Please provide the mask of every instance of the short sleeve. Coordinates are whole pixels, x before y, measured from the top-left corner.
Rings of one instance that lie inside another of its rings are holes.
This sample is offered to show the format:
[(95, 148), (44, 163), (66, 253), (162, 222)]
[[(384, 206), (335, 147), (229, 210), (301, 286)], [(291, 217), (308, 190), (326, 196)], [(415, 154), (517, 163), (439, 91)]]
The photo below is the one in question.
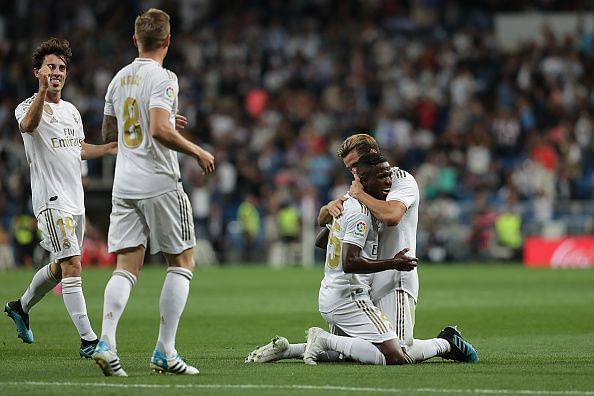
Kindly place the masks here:
[(18, 125), (20, 131), (23, 132), (21, 128), (21, 123), (25, 117), (34, 99), (34, 97), (32, 97), (28, 99), (19, 104), (15, 109), (15, 117), (17, 121)]
[(153, 86), (150, 97), (149, 108), (162, 108), (170, 112), (174, 112), (177, 95), (179, 90), (177, 80), (174, 74), (168, 71), (167, 72), (170, 76), (170, 78), (163, 78), (157, 81)]
[[(418, 201), (419, 193), (417, 183), (411, 175), (407, 175), (404, 171), (397, 170), (392, 177), (392, 186), (386, 200), (389, 201), (401, 201), (406, 207), (408, 209)], [(398, 172), (402, 172), (401, 175), (404, 174), (403, 178), (398, 176)]]
[(114, 110), (113, 99), (113, 88), (115, 79), (110, 82), (110, 83), (106, 92), (105, 99), (104, 111), (104, 115), (110, 116), (112, 117), (116, 117), (116, 114)]
[(342, 214), (345, 216), (345, 230), (343, 242), (347, 242), (363, 248), (368, 235), (369, 231), (372, 226), (372, 219), (370, 213), (366, 208), (359, 207), (352, 210), (346, 211)]
[(82, 121), (82, 117), (80, 113), (77, 108), (73, 105), (72, 108), (73, 108), (73, 112), (75, 115), (75, 120), (77, 117), (78, 121), (77, 123), (81, 124), (80, 125), (80, 129), (81, 135), (82, 136), (78, 137), (84, 140), (85, 139), (84, 126), (84, 122)]

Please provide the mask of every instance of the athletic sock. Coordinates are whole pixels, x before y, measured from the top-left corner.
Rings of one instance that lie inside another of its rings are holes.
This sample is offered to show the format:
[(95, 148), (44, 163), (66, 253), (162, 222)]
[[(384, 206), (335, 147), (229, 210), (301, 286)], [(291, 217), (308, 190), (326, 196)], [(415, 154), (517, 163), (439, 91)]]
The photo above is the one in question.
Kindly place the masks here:
[(167, 274), (163, 286), (160, 298), (160, 321), (159, 334), (156, 348), (168, 358), (173, 358), (177, 356), (177, 352), (175, 346), (176, 333), (181, 315), (185, 307), (189, 292), (189, 288), (193, 275), (190, 270), (180, 267), (168, 267)]
[(438, 338), (424, 340), (418, 339), (414, 339), (412, 345), (404, 347), (405, 358), (407, 363), (418, 363), (436, 356), (440, 356), (450, 351), (451, 347), (447, 340)]
[(340, 352), (345, 356), (363, 364), (382, 365), (386, 365), (384, 354), (372, 343), (363, 339), (339, 336), (328, 333), (322, 336), (326, 341), (328, 350)]
[(47, 264), (36, 272), (28, 287), (21, 297), (20, 299), (22, 308), (24, 313), (28, 313), (33, 306), (37, 303), (60, 282), (53, 274), (50, 269), (51, 264)]
[(81, 339), (92, 341), (97, 339), (97, 337), (91, 326), (90, 322), (88, 318), (84, 295), (82, 289), (82, 280), (80, 276), (78, 277), (68, 277), (62, 279), (62, 294), (65, 306), (73, 322), (79, 333)]
[(104, 301), (101, 340), (107, 343), (111, 350), (116, 351), (116, 333), (119, 320), (126, 306), (132, 289), (136, 282), (136, 276), (128, 271), (124, 270), (115, 270), (112, 275), (106, 286), (104, 294)]
[(284, 359), (288, 359), (293, 358), (302, 359), (304, 354), (306, 343), (300, 343), (296, 344), (289, 344), (289, 346), (285, 352), (283, 354), (282, 358)]

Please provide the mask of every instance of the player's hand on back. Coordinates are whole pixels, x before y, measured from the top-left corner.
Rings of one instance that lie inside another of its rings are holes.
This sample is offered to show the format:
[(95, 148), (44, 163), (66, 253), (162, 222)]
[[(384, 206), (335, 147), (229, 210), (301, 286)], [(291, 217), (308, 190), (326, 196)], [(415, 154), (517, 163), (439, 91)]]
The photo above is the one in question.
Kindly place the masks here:
[(188, 120), (187, 117), (184, 116), (179, 114), (176, 114), (175, 117), (175, 129), (179, 132), (183, 131), (188, 124)]
[(200, 152), (196, 159), (206, 175), (213, 172), (215, 168), (214, 160), (214, 156), (209, 152), (207, 150), (201, 149), (200, 148)]
[(343, 206), (344, 200), (345, 202), (347, 198), (344, 195), (343, 197), (339, 197), (339, 198), (328, 203), (327, 206), (329, 213), (333, 218), (337, 218), (341, 216), (343, 210)]
[(410, 271), (414, 269), (417, 265), (418, 259), (414, 257), (407, 256), (406, 254), (409, 250), (409, 248), (404, 248), (395, 255), (393, 260), (395, 264), (394, 269), (401, 271)]

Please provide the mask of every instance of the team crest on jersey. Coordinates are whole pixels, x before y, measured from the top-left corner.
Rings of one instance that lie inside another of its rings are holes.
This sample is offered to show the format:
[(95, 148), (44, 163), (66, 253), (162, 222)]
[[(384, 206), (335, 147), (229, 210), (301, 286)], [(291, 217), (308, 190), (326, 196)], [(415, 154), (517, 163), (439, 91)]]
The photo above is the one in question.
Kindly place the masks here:
[(175, 92), (174, 88), (170, 86), (165, 91), (165, 97), (170, 100), (173, 100), (175, 97)]
[(53, 116), (53, 110), (50, 105), (46, 103), (43, 107), (43, 111), (47, 114), (51, 116), (52, 114)]
[(69, 249), (71, 247), (71, 243), (70, 243), (69, 239), (64, 239), (63, 241), (63, 245), (64, 249)]
[(356, 224), (354, 234), (355, 236), (364, 237), (365, 235), (366, 227), (366, 223), (362, 221), (360, 221)]

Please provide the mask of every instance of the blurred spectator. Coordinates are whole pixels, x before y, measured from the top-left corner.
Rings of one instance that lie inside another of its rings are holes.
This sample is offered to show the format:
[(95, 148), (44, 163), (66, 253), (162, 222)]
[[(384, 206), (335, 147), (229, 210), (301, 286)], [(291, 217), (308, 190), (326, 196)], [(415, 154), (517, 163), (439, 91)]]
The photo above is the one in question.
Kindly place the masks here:
[(493, 255), (497, 258), (504, 259), (512, 259), (517, 260), (521, 259), (522, 255), (521, 249), (523, 244), (522, 227), (522, 219), (519, 213), (519, 209), (517, 206), (517, 194), (513, 193), (508, 199), (507, 205), (497, 216), (495, 223), (495, 227), (497, 242), (497, 248)]
[(15, 260), (18, 264), (27, 268), (33, 267), (34, 260), (33, 262), (34, 251), (39, 239), (37, 236), (37, 222), (34, 216), (29, 211), (23, 211), (13, 217), (12, 232), (15, 244)]
[(16, 267), (14, 256), (14, 252), (10, 243), (9, 237), (5, 229), (0, 225), (0, 270), (4, 270), (9, 269)]
[(87, 216), (85, 222), (85, 236), (83, 243), (81, 254), (81, 262), (83, 265), (105, 267), (115, 266), (116, 260), (116, 255), (113, 253), (109, 253), (105, 237), (93, 224)]
[[(239, 206), (250, 193), (262, 197), (267, 217), (260, 232), (271, 247), (280, 229), (268, 199), (279, 189), (277, 200), (298, 199), (313, 184), (317, 206), (343, 191), (343, 167), (334, 155), (337, 145), (349, 134), (366, 131), (374, 135), (391, 161), (416, 175), (422, 194), (421, 213), (427, 208), (427, 242), (444, 246), (446, 260), (464, 250), (451, 251), (470, 229), (476, 196), (485, 193), (492, 209), (507, 205), (502, 191), (517, 190), (523, 210), (523, 229), (538, 234), (566, 205), (558, 200), (579, 200), (584, 211), (593, 213), (594, 179), (594, 32), (583, 17), (572, 34), (562, 37), (545, 25), (540, 33), (542, 40), (527, 40), (511, 50), (500, 48), (496, 42), (494, 16), (500, 11), (513, 12), (540, 7), (532, 3), (481, 2), (469, 8), (466, 1), (413, 3), (394, 14), (395, 2), (361, 1), (266, 1), (228, 7), (222, 2), (154, 0), (150, 6), (167, 6), (180, 37), (170, 51), (166, 66), (178, 71), (180, 112), (190, 119), (187, 135), (201, 144), (210, 143), (217, 160), (216, 174), (208, 181), (184, 161), (183, 181), (192, 200), (198, 239), (211, 244), (221, 262), (236, 257), (228, 225), (234, 222)], [(77, 103), (85, 121), (87, 142), (99, 142), (106, 81), (135, 53), (128, 39), (131, 32), (123, 30), (149, 3), (80, 0), (72, 13), (59, 4), (55, 14), (35, 12), (36, 2), (9, 3), (0, 49), (0, 207), (4, 229), (9, 229), (21, 203), (28, 200), (29, 179), (26, 160), (12, 111), (31, 90), (29, 53), (41, 37), (52, 35), (68, 38), (77, 50), (65, 97)], [(108, 160), (88, 160), (89, 196), (109, 193), (114, 164)], [(430, 208), (444, 204), (458, 208), (453, 240), (436, 225), (439, 214)], [(582, 4), (557, 2), (546, 6), (548, 11), (575, 11), (588, 15)], [(106, 209), (90, 200), (86, 208), (95, 218)]]
[(301, 227), (298, 209), (290, 202), (285, 200), (280, 206), (276, 215), (276, 224), (278, 232), (278, 240), (274, 243), (273, 250), (269, 259), (270, 263), (273, 267), (278, 267), (297, 264), (300, 251), (299, 238), (300, 240)]
[(255, 257), (254, 255), (258, 237), (261, 235), (260, 215), (258, 210), (259, 202), (257, 197), (252, 194), (248, 194), (240, 205), (237, 212), (237, 216), (243, 235), (243, 241), (242, 262), (253, 262)]

